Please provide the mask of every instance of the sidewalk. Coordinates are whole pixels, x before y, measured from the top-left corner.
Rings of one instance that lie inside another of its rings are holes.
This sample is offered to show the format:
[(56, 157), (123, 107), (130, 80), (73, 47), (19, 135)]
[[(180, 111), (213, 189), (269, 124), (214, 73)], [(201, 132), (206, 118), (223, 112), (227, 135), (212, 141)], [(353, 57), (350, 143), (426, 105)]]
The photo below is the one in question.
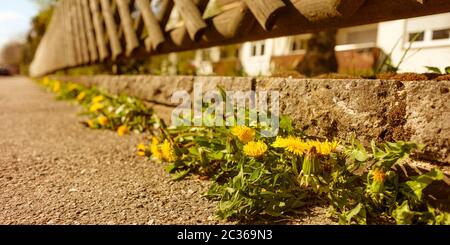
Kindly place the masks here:
[(66, 102), (56, 101), (51, 93), (46, 92), (31, 81), (25, 78), (0, 78), (0, 224), (212, 224), (218, 222), (212, 218), (216, 205), (200, 196), (208, 189), (208, 182), (193, 179), (177, 182), (172, 182), (162, 166), (136, 156), (135, 149), (142, 136), (130, 135), (120, 138), (113, 132), (87, 129), (79, 123), (78, 108)]

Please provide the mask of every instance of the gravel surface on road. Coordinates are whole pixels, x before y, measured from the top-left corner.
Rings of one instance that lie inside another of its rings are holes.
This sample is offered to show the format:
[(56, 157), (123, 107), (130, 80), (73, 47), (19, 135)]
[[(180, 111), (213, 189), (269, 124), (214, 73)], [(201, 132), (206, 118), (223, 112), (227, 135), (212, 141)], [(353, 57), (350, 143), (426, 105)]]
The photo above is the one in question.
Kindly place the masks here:
[[(121, 138), (114, 132), (88, 129), (80, 123), (79, 108), (67, 102), (55, 101), (54, 97), (26, 78), (0, 78), (0, 224), (225, 224), (213, 218), (216, 204), (200, 196), (208, 189), (209, 182), (192, 178), (178, 182), (172, 182), (169, 175), (164, 171), (164, 166), (136, 156), (136, 145), (143, 140), (143, 135), (129, 135)], [(311, 224), (330, 223), (324, 216), (323, 209), (312, 209), (313, 217), (305, 217), (292, 222)]]

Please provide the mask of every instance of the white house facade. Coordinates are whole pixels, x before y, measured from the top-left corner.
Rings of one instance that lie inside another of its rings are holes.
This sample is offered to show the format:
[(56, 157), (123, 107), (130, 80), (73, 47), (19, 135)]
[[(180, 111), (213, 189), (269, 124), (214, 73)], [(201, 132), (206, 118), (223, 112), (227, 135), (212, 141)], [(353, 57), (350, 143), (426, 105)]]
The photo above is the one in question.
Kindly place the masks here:
[[(345, 67), (352, 67), (351, 62), (355, 62), (356, 67), (359, 63), (364, 63), (372, 54), (375, 58), (366, 62), (379, 63), (381, 58), (373, 49), (378, 49), (383, 55), (390, 55), (393, 64), (398, 65), (401, 61), (400, 72), (427, 72), (426, 66), (443, 68), (450, 65), (450, 13), (441, 14), (379, 23), (340, 29), (337, 35), (337, 42), (336, 51), (340, 65), (345, 61)], [(243, 71), (249, 75), (270, 75), (275, 69), (277, 58), (284, 57), (289, 57), (288, 61), (293, 68), (300, 60), (305, 51), (309, 34), (276, 38), (252, 42), (246, 42), (241, 45), (238, 55)], [(195, 63), (199, 75), (215, 74), (211, 63), (221, 61), (221, 50), (219, 46), (203, 50), (197, 51)], [(356, 57), (355, 61), (348, 60)], [(363, 51), (367, 54), (360, 55)]]
[(391, 56), (394, 64), (398, 64), (409, 47), (410, 48), (400, 66), (400, 70), (405, 72), (409, 71), (414, 72), (426, 72), (425, 66), (439, 67), (441, 70), (447, 66), (450, 66), (450, 13), (407, 19), (387, 22), (383, 22), (378, 25), (378, 32), (377, 45), (383, 49), (387, 53), (393, 52)]

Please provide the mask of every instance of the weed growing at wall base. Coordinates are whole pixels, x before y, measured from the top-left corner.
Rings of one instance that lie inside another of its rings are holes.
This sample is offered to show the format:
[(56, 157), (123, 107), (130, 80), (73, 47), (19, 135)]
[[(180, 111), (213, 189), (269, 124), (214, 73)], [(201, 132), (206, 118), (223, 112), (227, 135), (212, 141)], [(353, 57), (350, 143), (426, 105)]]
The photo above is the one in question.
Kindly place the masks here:
[(148, 127), (154, 124), (153, 111), (148, 109), (140, 100), (126, 95), (113, 96), (100, 91), (96, 88), (87, 88), (75, 83), (65, 83), (45, 78), (40, 83), (49, 90), (57, 94), (57, 99), (64, 100), (71, 100), (79, 104), (83, 107), (82, 115), (88, 119), (83, 124), (93, 129), (107, 129), (116, 131), (118, 135), (123, 136), (131, 131), (142, 132), (149, 131)]
[(199, 127), (204, 126), (208, 127), (237, 126), (259, 126), (260, 134), (265, 137), (274, 137), (278, 135), (279, 129), (280, 105), (280, 95), (278, 91), (226, 91), (219, 87), (217, 90), (203, 91), (203, 82), (195, 82), (192, 99), (190, 92), (183, 90), (174, 92), (171, 99), (171, 103), (180, 103), (172, 112), (171, 122), (173, 127), (188, 127), (192, 126)]
[[(218, 202), (217, 218), (247, 220), (262, 214), (282, 218), (294, 215), (313, 199), (325, 201), (330, 205), (330, 216), (343, 224), (357, 224), (378, 223), (381, 218), (387, 222), (395, 222), (399, 224), (450, 224), (450, 214), (441, 209), (431, 205), (428, 188), (432, 183), (442, 181), (444, 174), (437, 168), (425, 173), (418, 173), (408, 170), (406, 163), (411, 153), (425, 147), (414, 143), (401, 141), (378, 143), (372, 142), (370, 151), (355, 139), (347, 141), (308, 136), (293, 127), (290, 118), (283, 116), (279, 117), (279, 137), (266, 137), (261, 132), (262, 125), (204, 127), (186, 126), (168, 127), (150, 111), (145, 108), (139, 100), (125, 96), (112, 96), (102, 93), (95, 89), (88, 89), (75, 84), (68, 84), (45, 79), (40, 82), (51, 91), (56, 93), (58, 98), (78, 101), (85, 109), (85, 114), (90, 118), (86, 125), (93, 128), (104, 128), (126, 132), (130, 130), (149, 133), (149, 140), (138, 145), (136, 151), (137, 155), (150, 158), (165, 164), (167, 171), (173, 174), (173, 180), (180, 180), (191, 174), (212, 180), (212, 184), (205, 196)], [(104, 105), (98, 110), (88, 110), (97, 103)], [(246, 108), (244, 121), (249, 121), (250, 112)]]

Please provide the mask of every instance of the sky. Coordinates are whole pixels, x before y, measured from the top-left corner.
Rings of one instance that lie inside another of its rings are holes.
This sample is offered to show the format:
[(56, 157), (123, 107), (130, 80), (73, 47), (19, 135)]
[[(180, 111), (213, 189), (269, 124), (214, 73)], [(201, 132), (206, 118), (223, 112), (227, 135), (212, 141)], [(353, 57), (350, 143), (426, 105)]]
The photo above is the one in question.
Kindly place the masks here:
[(31, 22), (32, 17), (36, 14), (38, 10), (38, 6), (31, 0), (0, 0), (0, 50), (8, 41), (12, 40), (23, 39), (30, 28)]

